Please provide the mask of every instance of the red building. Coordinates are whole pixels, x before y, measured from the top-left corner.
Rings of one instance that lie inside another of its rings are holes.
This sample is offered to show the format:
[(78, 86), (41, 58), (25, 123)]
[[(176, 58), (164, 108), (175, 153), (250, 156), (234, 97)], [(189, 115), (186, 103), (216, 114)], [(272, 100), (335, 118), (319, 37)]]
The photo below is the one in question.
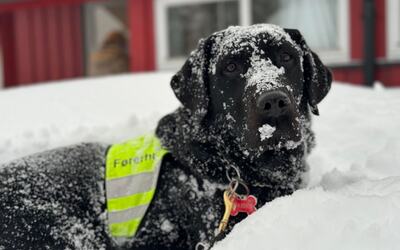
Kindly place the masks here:
[(247, 25), (266, 22), (278, 24), (285, 27), (299, 28), (310, 45), (334, 71), (335, 80), (360, 84), (364, 84), (372, 77), (387, 86), (400, 86), (400, 0), (224, 0), (112, 0), (108, 1), (92, 0), (9, 0), (0, 3), (0, 36), (3, 85), (7, 87), (61, 79), (66, 79), (86, 76), (88, 60), (91, 53), (96, 50), (108, 32), (119, 30), (127, 34), (130, 59), (130, 71), (135, 72), (171, 69), (176, 70), (190, 51), (194, 48), (199, 38), (230, 25)]

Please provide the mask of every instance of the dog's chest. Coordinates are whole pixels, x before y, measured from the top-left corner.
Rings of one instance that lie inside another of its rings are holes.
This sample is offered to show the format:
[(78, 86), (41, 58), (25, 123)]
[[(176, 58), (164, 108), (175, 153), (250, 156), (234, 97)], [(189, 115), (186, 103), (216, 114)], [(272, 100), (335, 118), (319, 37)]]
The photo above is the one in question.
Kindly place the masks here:
[(227, 186), (213, 183), (207, 180), (200, 180), (178, 168), (172, 168), (169, 163), (164, 162), (162, 166), (162, 172), (159, 180), (157, 192), (147, 214), (135, 241), (138, 244), (144, 244), (151, 239), (157, 238), (159, 244), (172, 247), (179, 249), (180, 242), (183, 249), (193, 248), (196, 243), (200, 241), (209, 240), (214, 236), (224, 211), (223, 192)]

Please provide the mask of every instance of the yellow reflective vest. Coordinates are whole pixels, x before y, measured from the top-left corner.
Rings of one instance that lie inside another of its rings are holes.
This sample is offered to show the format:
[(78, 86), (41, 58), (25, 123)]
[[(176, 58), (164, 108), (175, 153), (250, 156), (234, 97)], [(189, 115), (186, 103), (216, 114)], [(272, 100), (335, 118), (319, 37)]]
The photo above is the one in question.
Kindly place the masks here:
[(109, 233), (117, 242), (121, 242), (134, 236), (138, 229), (142, 219), (154, 195), (162, 159), (167, 152), (162, 146), (158, 138), (153, 135), (145, 135), (121, 144), (116, 144), (110, 147), (107, 153), (106, 166), (106, 195), (107, 203), (108, 225)]

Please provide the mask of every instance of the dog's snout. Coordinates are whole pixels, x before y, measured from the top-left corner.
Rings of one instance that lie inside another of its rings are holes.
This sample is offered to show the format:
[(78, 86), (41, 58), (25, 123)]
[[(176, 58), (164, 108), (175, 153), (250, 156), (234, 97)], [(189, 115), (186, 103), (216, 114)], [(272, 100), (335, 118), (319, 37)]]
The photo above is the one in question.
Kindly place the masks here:
[(289, 97), (286, 93), (282, 91), (276, 90), (277, 91), (268, 92), (263, 94), (257, 98), (257, 108), (259, 112), (266, 116), (271, 117), (277, 117), (281, 116), (285, 114), (289, 111), (291, 104), (290, 98)]

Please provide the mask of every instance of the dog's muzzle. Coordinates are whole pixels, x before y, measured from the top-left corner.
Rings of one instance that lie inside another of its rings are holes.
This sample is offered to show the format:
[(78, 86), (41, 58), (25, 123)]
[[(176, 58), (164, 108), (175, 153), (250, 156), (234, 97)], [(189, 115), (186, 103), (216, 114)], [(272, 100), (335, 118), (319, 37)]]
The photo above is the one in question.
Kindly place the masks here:
[(265, 118), (278, 118), (282, 116), (287, 115), (291, 109), (292, 103), (289, 95), (284, 92), (280, 90), (274, 90), (261, 94), (256, 100), (256, 105), (258, 113), (262, 115)]

